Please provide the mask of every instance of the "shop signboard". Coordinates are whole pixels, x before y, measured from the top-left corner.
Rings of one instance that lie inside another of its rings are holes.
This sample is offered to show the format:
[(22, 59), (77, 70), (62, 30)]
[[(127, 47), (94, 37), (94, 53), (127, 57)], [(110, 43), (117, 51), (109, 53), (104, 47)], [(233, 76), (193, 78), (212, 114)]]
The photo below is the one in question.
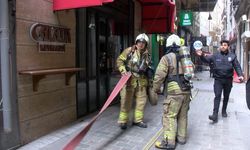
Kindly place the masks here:
[(180, 14), (179, 19), (180, 17), (180, 26), (192, 26), (193, 18), (193, 13), (190, 11), (181, 11)]
[(39, 52), (65, 52), (65, 46), (67, 43), (71, 43), (70, 29), (65, 27), (59, 26), (50, 25), (38, 23), (36, 23), (32, 25), (30, 29), (30, 36), (33, 41), (37, 42)]

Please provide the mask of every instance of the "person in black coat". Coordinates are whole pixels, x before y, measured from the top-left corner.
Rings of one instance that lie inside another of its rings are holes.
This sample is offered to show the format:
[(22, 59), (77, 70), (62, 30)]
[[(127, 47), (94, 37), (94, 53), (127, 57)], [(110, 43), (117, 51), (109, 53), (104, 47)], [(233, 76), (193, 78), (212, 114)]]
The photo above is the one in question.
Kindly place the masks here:
[(214, 87), (214, 91), (215, 95), (214, 102), (213, 114), (209, 115), (209, 119), (213, 121), (215, 124), (218, 120), (218, 114), (221, 97), (222, 92), (223, 90), (224, 101), (223, 99), (222, 113), (222, 117), (227, 117), (227, 113), (226, 111), (231, 90), (232, 86), (234, 69), (237, 72), (239, 80), (242, 81), (244, 80), (242, 70), (235, 54), (230, 52), (229, 49), (229, 41), (225, 40), (221, 41), (220, 51), (212, 55), (208, 55), (204, 54), (201, 50), (196, 50), (196, 54), (200, 57), (203, 62), (210, 63), (208, 64), (213, 63), (213, 67)]

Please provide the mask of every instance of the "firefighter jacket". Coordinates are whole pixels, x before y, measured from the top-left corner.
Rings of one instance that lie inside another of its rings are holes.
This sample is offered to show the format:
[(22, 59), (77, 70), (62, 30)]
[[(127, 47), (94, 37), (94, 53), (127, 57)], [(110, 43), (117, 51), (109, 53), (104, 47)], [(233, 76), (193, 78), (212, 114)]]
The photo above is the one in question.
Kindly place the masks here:
[(148, 67), (151, 65), (151, 61), (149, 53), (147, 49), (141, 51), (137, 49), (136, 48), (135, 44), (134, 46), (128, 48), (123, 51), (117, 59), (117, 64), (118, 70), (122, 73), (130, 71), (132, 74), (132, 76), (127, 83), (127, 85), (131, 85), (134, 87), (139, 86), (143, 86), (143, 87), (147, 86), (148, 82), (147, 76), (146, 75)]
[(212, 55), (206, 56), (201, 56), (201, 60), (207, 63), (213, 63), (213, 77), (217, 79), (220, 79), (233, 78), (233, 76), (234, 68), (238, 75), (239, 76), (243, 76), (243, 74), (240, 66), (236, 56), (234, 53), (228, 52), (219, 52)]
[(173, 81), (170, 81), (168, 80), (170, 76), (176, 76), (177, 74), (177, 62), (179, 63), (179, 69), (178, 74), (181, 76), (183, 76), (183, 72), (184, 74), (180, 61), (177, 61), (176, 54), (174, 52), (170, 52), (162, 57), (157, 67), (154, 78), (153, 85), (153, 90), (157, 93), (159, 93), (161, 86), (164, 81), (166, 82), (165, 91), (163, 92), (167, 92), (169, 94), (186, 94), (184, 93), (190, 94), (190, 91), (192, 90), (184, 91), (183, 91), (177, 81), (171, 80)]

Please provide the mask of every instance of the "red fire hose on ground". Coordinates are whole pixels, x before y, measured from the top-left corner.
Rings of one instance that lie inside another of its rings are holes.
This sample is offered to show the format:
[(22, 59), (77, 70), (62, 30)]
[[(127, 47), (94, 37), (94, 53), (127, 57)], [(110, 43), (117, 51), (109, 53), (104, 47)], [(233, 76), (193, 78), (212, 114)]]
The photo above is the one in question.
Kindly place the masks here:
[(63, 149), (64, 150), (71, 150), (75, 149), (75, 148), (81, 141), (87, 133), (98, 117), (104, 112), (114, 99), (120, 91), (122, 88), (126, 83), (130, 77), (131, 75), (131, 73), (127, 73), (126, 75), (123, 75), (117, 84), (108, 98), (105, 103), (101, 110), (87, 125), (87, 126), (82, 129)]

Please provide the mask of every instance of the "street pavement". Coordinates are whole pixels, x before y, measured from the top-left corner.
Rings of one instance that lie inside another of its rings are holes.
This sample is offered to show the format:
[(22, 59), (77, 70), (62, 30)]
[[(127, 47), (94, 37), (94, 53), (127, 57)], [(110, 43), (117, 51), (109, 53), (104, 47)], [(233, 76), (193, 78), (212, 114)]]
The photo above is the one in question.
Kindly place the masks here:
[[(245, 97), (245, 84), (234, 83), (228, 106), (228, 118), (221, 118), (221, 112), (220, 110), (218, 123), (214, 124), (207, 117), (212, 113), (213, 101), (214, 96), (213, 91), (213, 79), (209, 77), (209, 71), (204, 71), (201, 73), (197, 73), (194, 81), (194, 89), (192, 90), (193, 98), (190, 104), (188, 127), (188, 132), (187, 143), (184, 145), (177, 145), (176, 150), (250, 150), (250, 111), (247, 107)], [(119, 111), (119, 105), (115, 105), (111, 106), (99, 117), (90, 130), (77, 147), (76, 150), (151, 150), (155, 150), (154, 143), (157, 140), (161, 140), (163, 131), (161, 123), (163, 95), (162, 97), (161, 95), (157, 106), (151, 106), (148, 104), (145, 110), (145, 121), (149, 127), (145, 129), (133, 126), (131, 121), (127, 130), (122, 130), (118, 127), (117, 122)], [(84, 128), (95, 114), (91, 114), (66, 127), (47, 135), (19, 148), (19, 150), (61, 150), (67, 142), (83, 128)], [(131, 113), (130, 117), (132, 121), (133, 114)]]

